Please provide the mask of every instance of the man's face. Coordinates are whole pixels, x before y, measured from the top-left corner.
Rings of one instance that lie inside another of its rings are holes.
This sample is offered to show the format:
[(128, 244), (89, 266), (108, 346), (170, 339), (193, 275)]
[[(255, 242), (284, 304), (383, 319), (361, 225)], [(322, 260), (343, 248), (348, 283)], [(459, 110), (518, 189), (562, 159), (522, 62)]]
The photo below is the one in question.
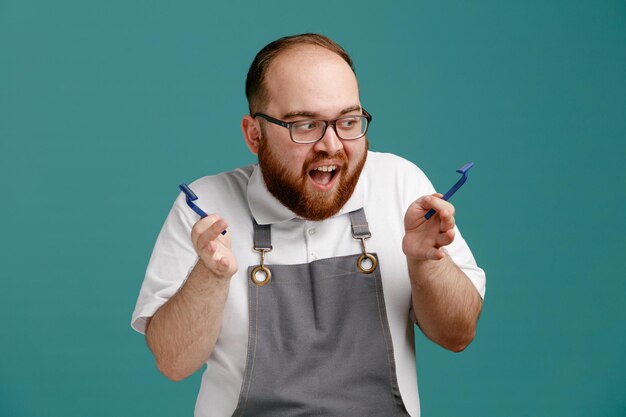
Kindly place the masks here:
[[(344, 141), (338, 138), (334, 129), (329, 126), (322, 140), (313, 144), (299, 144), (291, 141), (288, 129), (257, 118), (262, 127), (258, 153), (259, 161), (265, 182), (270, 192), (284, 205), (300, 216), (312, 220), (321, 220), (336, 214), (352, 195), (367, 156), (367, 138), (362, 138), (350, 141)], [(343, 116), (361, 114), (357, 82), (353, 72), (342, 58), (324, 48), (306, 45), (285, 52), (276, 58), (268, 71), (265, 84), (269, 99), (263, 113), (288, 122), (306, 119), (316, 119), (333, 120)]]

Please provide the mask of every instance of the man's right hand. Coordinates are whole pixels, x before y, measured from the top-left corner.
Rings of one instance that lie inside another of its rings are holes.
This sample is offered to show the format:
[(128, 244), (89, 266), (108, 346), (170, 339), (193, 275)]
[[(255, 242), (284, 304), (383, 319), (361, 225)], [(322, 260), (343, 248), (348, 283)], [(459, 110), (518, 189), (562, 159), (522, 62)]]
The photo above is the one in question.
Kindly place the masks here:
[(199, 259), (180, 289), (164, 304), (155, 312), (146, 329), (146, 337), (148, 345), (154, 354), (159, 370), (170, 379), (177, 381), (184, 379), (202, 367), (213, 351), (220, 331), (223, 314), (229, 290), (230, 279), (238, 269), (237, 262), (232, 250), (230, 234), (222, 235), (221, 232), (226, 229), (227, 223), (214, 214), (201, 219), (192, 227), (191, 239)]
[(230, 278), (236, 273), (238, 268), (237, 261), (232, 251), (230, 234), (221, 234), (228, 226), (225, 220), (214, 214), (211, 214), (206, 217), (198, 221), (193, 227), (191, 233), (191, 239), (195, 249), (201, 261), (210, 273), (219, 278)]

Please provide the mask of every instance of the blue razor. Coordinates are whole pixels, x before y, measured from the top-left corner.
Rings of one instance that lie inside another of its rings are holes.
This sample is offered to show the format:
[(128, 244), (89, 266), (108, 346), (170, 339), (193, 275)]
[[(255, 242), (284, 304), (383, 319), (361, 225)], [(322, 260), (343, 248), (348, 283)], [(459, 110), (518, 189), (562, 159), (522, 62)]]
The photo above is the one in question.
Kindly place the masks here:
[[(474, 166), (474, 162), (469, 162), (460, 168), (455, 171), (463, 175), (450, 189), (443, 197), (443, 200), (448, 201), (457, 190), (466, 182), (468, 175), (468, 171)], [(425, 219), (429, 219), (437, 212), (433, 209), (430, 209), (425, 216)]]
[[(186, 202), (188, 206), (202, 218), (207, 217), (207, 214), (194, 203), (198, 198), (196, 194), (191, 190), (187, 184), (184, 183), (179, 185), (179, 189), (185, 194), (186, 198)], [(221, 232), (222, 235), (226, 234), (226, 230)]]

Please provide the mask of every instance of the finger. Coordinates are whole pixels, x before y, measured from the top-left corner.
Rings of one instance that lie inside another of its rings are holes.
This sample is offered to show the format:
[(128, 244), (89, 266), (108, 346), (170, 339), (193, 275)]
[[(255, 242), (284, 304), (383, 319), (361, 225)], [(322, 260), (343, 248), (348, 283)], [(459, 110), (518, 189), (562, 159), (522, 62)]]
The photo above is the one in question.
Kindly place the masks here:
[(215, 241), (208, 241), (205, 246), (199, 247), (198, 247), (197, 251), (199, 256), (204, 259), (212, 259), (217, 250), (217, 245)]
[(455, 233), (454, 229), (452, 229), (438, 235), (436, 239), (436, 247), (438, 248), (449, 245), (450, 244), (454, 241)]
[(194, 246), (197, 246), (198, 239), (205, 231), (209, 229), (211, 225), (220, 218), (214, 214), (210, 214), (206, 217), (201, 219), (194, 224), (192, 228), (191, 235), (191, 239)]
[(430, 213), (435, 212), (438, 216), (439, 220), (444, 219), (444, 225), (441, 230), (446, 230), (454, 225), (454, 219), (453, 219), (455, 210), (452, 204), (444, 200), (434, 197), (430, 196), (426, 199), (425, 199), (423, 207)]
[(229, 265), (229, 264), (228, 260), (224, 257), (223, 257), (218, 260), (218, 262), (219, 268), (223, 271), (227, 270)]
[(198, 238), (197, 243), (197, 247), (201, 249), (205, 247), (209, 242), (213, 242), (217, 240), (221, 236), (221, 232), (227, 227), (226, 221), (222, 219), (218, 219), (218, 220), (211, 224)]
[(427, 252), (426, 257), (429, 260), (440, 260), (444, 258), (445, 256), (444, 252), (441, 250), (436, 248), (432, 248)]
[(219, 238), (226, 229), (228, 225), (225, 219), (220, 219), (218, 220), (212, 224), (207, 232), (207, 233), (210, 232), (213, 236), (214, 234), (216, 239)]
[(450, 202), (446, 201), (441, 198), (430, 196), (424, 197), (423, 207), (427, 209), (433, 209), (438, 212), (447, 211), (454, 216), (455, 210), (454, 206)]
[(426, 197), (421, 197), (410, 205), (405, 215), (404, 222), (405, 230), (413, 230), (418, 228), (427, 221), (424, 218), (424, 213), (428, 210), (425, 206), (423, 201)]
[(218, 260), (218, 268), (221, 272), (225, 272), (229, 270), (231, 266), (231, 263), (229, 259), (225, 257), (223, 257)]
[(455, 224), (455, 218), (446, 208), (439, 213), (440, 222), (439, 225), (440, 232), (444, 232), (454, 228)]

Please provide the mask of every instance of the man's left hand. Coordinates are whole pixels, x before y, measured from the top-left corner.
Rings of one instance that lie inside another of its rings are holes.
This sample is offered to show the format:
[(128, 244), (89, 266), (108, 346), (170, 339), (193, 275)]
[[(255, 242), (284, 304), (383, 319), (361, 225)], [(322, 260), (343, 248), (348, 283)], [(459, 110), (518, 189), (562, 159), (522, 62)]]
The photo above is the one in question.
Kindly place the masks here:
[[(450, 244), (454, 240), (455, 210), (452, 204), (442, 199), (442, 194), (437, 193), (432, 195), (421, 197), (411, 204), (407, 210), (404, 220), (405, 234), (402, 244), (402, 249), (407, 258), (417, 260), (440, 260), (446, 257), (442, 247)], [(427, 220), (423, 218), (430, 209), (434, 209), (437, 213)]]

